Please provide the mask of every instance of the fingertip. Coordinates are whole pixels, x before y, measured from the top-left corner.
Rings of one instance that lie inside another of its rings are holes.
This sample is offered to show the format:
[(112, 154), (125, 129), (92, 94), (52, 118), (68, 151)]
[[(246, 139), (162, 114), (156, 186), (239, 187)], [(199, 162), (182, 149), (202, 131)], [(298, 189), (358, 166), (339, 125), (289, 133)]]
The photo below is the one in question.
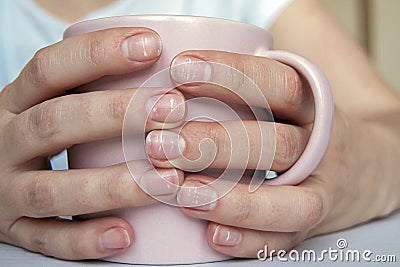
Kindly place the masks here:
[(242, 234), (239, 228), (228, 226), (223, 225), (212, 222), (210, 222), (206, 231), (207, 241), (210, 247), (219, 252), (224, 254), (229, 255), (236, 257), (249, 257), (245, 254), (241, 252), (245, 250), (241, 244), (242, 238)]
[(25, 217), (14, 223), (13, 228), (14, 239), (16, 244), (31, 251), (58, 258), (68, 260), (75, 260), (98, 259), (107, 257), (124, 251), (133, 245), (134, 238), (134, 232), (130, 224), (121, 218), (113, 217), (98, 218), (88, 219), (83, 221), (51, 218), (43, 219), (37, 219)]
[(127, 230), (123, 228), (118, 227), (115, 227), (108, 229), (104, 232), (101, 235), (99, 240), (101, 245), (105, 249), (121, 249), (128, 248), (131, 244), (131, 239)]
[(218, 224), (214, 222), (210, 222), (208, 225), (206, 232), (206, 238), (208, 243), (210, 247), (217, 251), (222, 252), (220, 246), (216, 245), (214, 242), (214, 236), (215, 232), (219, 225), (220, 224)]
[(97, 218), (82, 222), (83, 226), (94, 229), (94, 234), (96, 237), (97, 243), (95, 247), (97, 247), (97, 255), (88, 258), (101, 258), (109, 256), (120, 253), (128, 249), (133, 245), (135, 236), (134, 231), (132, 227), (128, 222), (121, 218), (115, 217), (105, 217), (103, 218)]
[(213, 239), (214, 233), (219, 224), (218, 224), (214, 222), (210, 222), (208, 225), (206, 232), (207, 240), (211, 246), (212, 245), (215, 244), (213, 243)]
[(145, 62), (157, 60), (161, 55), (162, 48), (162, 44), (161, 39), (158, 34), (152, 31), (144, 31), (132, 35), (127, 38), (122, 42), (121, 47), (122, 52), (125, 58), (130, 61), (139, 62)]
[(174, 89), (173, 91), (165, 93), (161, 95), (156, 95), (152, 96), (146, 101), (145, 106), (146, 111), (149, 115), (149, 119), (154, 122), (154, 125), (151, 125), (151, 130), (153, 127), (159, 126), (160, 129), (166, 129), (173, 128), (177, 127), (183, 123), (186, 116), (186, 111), (185, 98), (182, 93)]

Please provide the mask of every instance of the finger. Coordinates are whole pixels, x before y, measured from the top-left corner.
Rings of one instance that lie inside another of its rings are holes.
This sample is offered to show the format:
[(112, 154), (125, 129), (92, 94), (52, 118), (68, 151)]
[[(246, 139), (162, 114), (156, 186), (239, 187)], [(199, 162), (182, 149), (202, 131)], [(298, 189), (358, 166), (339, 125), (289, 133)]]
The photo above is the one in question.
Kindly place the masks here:
[[(300, 76), (293, 68), (273, 60), (265, 58), (218, 51), (187, 51), (177, 56), (172, 63), (171, 72), (171, 76), (177, 84), (185, 84), (179, 87), (183, 92), (198, 96), (203, 96), (215, 98), (225, 102), (238, 103), (243, 104), (243, 98), (249, 105), (267, 108), (266, 99), (276, 118), (302, 124), (309, 123), (313, 121), (313, 104), (312, 95), (305, 85)], [(257, 86), (253, 86), (253, 81)]]
[(203, 186), (212, 182), (212, 179), (202, 176), (193, 175), (186, 178), (182, 188), (178, 193), (177, 197), (179, 204), (190, 208), (184, 208), (183, 212), (188, 215), (194, 217), (212, 221), (222, 224), (264, 231), (291, 232), (307, 230), (314, 227), (323, 219), (327, 212), (325, 203), (328, 202), (323, 195), (315, 190), (298, 186), (263, 186), (253, 193), (249, 193), (247, 184), (240, 183), (230, 192), (224, 196), (221, 196), (216, 188), (211, 185)]
[(168, 128), (175, 127), (184, 120), (185, 114), (184, 98), (180, 92), (176, 90), (169, 92), (165, 89), (157, 88), (152, 89), (148, 88), (141, 90), (114, 90), (65, 96), (44, 102), (29, 109), (14, 117), (4, 130), (5, 139), (10, 141), (4, 143), (4, 150), (8, 155), (8, 161), (15, 163), (21, 163), (38, 156), (52, 154), (75, 144), (95, 141), (117, 136), (121, 136), (125, 117), (129, 120), (130, 134), (136, 134), (145, 132), (145, 127), (149, 130), (163, 127)]
[(7, 109), (14, 113), (19, 113), (43, 101), (62, 94), (70, 89), (97, 79), (105, 75), (122, 74), (145, 68), (151, 65), (159, 58), (161, 51), (161, 42), (159, 36), (151, 30), (143, 28), (127, 28), (108, 29), (71, 37), (46, 48), (39, 50), (23, 70), (17, 79), (6, 88), (2, 99)]
[(14, 223), (9, 231), (13, 245), (22, 247), (31, 251), (58, 258), (70, 260), (95, 259), (101, 258), (122, 252), (133, 245), (134, 238), (134, 233), (132, 227), (125, 221), (118, 218), (110, 217), (90, 220), (81, 222), (64, 220), (50, 219), (35, 219), (23, 217)]
[(304, 234), (300, 232), (288, 233), (270, 232), (266, 232), (217, 224), (212, 222), (208, 225), (207, 234), (207, 240), (210, 246), (215, 250), (222, 253), (236, 257), (249, 258), (257, 258), (261, 260), (265, 260), (277, 254), (278, 250), (283, 250), (287, 252), (304, 239)]
[(25, 216), (37, 218), (55, 216), (64, 216), (84, 214), (120, 208), (138, 206), (155, 203), (154, 197), (167, 200), (175, 198), (177, 190), (176, 186), (183, 182), (183, 173), (172, 169), (161, 169), (155, 170), (147, 161), (129, 161), (129, 170), (126, 163), (102, 168), (61, 171), (36, 171), (26, 172), (15, 179), (8, 185), (8, 195), (6, 205), (15, 212), (15, 216)]
[(187, 170), (208, 168), (231, 169), (271, 169), (280, 172), (288, 169), (298, 160), (308, 141), (309, 131), (297, 126), (276, 123), (249, 121), (227, 121), (218, 123), (212, 122), (188, 122), (178, 134), (169, 130), (155, 130), (149, 133), (146, 139), (146, 151), (154, 164), (161, 167), (172, 166), (168, 163), (181, 169)]

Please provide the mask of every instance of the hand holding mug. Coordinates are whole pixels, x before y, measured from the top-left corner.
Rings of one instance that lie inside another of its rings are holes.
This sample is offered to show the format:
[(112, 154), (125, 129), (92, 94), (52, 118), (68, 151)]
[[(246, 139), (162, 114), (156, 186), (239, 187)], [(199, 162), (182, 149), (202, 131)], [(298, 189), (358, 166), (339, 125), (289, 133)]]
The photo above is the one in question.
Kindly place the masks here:
[[(102, 19), (80, 23), (72, 26), (65, 33), (66, 38), (88, 32), (115, 27), (138, 26), (150, 28), (159, 34), (163, 42), (163, 52), (160, 59), (153, 67), (138, 73), (105, 77), (79, 88), (80, 92), (144, 86), (132, 99), (126, 113), (122, 140), (112, 139), (75, 146), (68, 151), (72, 168), (84, 168), (115, 164), (125, 160), (130, 167), (130, 161), (149, 157), (153, 164), (161, 168), (171, 168), (170, 163), (179, 169), (192, 171), (197, 168), (190, 159), (187, 165), (171, 161), (163, 152), (168, 151), (181, 159), (178, 152), (183, 150), (185, 158), (195, 158), (203, 139), (213, 140), (216, 145), (217, 153), (206, 170), (230, 168), (268, 170), (274, 154), (275, 131), (278, 139), (277, 155), (272, 168), (282, 174), (269, 184), (296, 184), (307, 178), (322, 158), (328, 143), (331, 128), (333, 105), (327, 81), (317, 68), (303, 58), (287, 52), (271, 51), (272, 39), (268, 32), (258, 27), (237, 22), (218, 19), (186, 16), (127, 16)], [(154, 205), (147, 208), (137, 208), (118, 210), (79, 217), (85, 219), (110, 215), (122, 217), (135, 226), (137, 244), (125, 253), (106, 259), (126, 263), (163, 264), (192, 263), (222, 260), (229, 257), (210, 250), (205, 237), (207, 224), (205, 220), (195, 220), (182, 215), (178, 208), (165, 205)], [(180, 139), (175, 131), (160, 128), (147, 134), (146, 154), (143, 147), (144, 135), (136, 135), (130, 131), (134, 122), (132, 109), (141, 103), (137, 98), (149, 88), (166, 88), (170, 90), (176, 86), (189, 97), (203, 95), (211, 99), (216, 99), (233, 106), (233, 110), (238, 112), (244, 134), (239, 134), (235, 116), (226, 115), (228, 111), (206, 101), (187, 101), (187, 120), (195, 120), (186, 123), (180, 133), (188, 135)], [(215, 208), (216, 200), (226, 194), (235, 184), (226, 187), (220, 178), (211, 186), (187, 188), (191, 177), (178, 194), (178, 204), (188, 207), (200, 206), (200, 209)], [(248, 153), (248, 162), (243, 162), (240, 155), (227, 149), (230, 141), (217, 125), (229, 126), (239, 140), (234, 144), (250, 144), (241, 153)], [(265, 121), (269, 108), (269, 100), (273, 109), (281, 119), (292, 120), (296, 125), (281, 123), (276, 130), (273, 122)], [(298, 72), (303, 74), (312, 89), (312, 93), (304, 86), (300, 77), (294, 69), (272, 60), (253, 56), (257, 54), (267, 56), (295, 67)], [(264, 109), (261, 121), (254, 121), (257, 111), (252, 116), (243, 106), (243, 100), (250, 106), (255, 106), (258, 110)], [(198, 59), (218, 64), (221, 70), (203, 69)], [(264, 177), (259, 177), (260, 172), (256, 172), (250, 184), (262, 185)], [(229, 205), (221, 209), (227, 214), (235, 214)], [(222, 185), (224, 192), (211, 191), (217, 184)], [(262, 83), (257, 87), (260, 78), (276, 90), (269, 89)], [(222, 90), (217, 85), (233, 89), (233, 94)], [(174, 57), (186, 50), (193, 50), (184, 53), (173, 61)], [(210, 124), (200, 118), (216, 121)], [(206, 50), (223, 50), (228, 52), (214, 52)], [(203, 115), (210, 111), (212, 118)], [(262, 73), (258, 71), (260, 66), (265, 69)], [(227, 179), (237, 181), (228, 174)], [(181, 140), (186, 143), (180, 149)], [(203, 82), (209, 86), (198, 85)], [(261, 146), (261, 142), (270, 145)], [(237, 160), (231, 160), (233, 154)], [(256, 131), (261, 129), (261, 136)], [(206, 151), (205, 158), (210, 158)], [(229, 199), (229, 194), (224, 198)]]
[[(370, 219), (374, 213), (380, 212), (365, 193), (371, 190), (368, 184), (361, 182), (367, 180), (372, 183), (373, 178), (368, 175), (371, 171), (364, 161), (358, 161), (357, 154), (370, 153), (371, 147), (359, 145), (368, 141), (370, 137), (369, 129), (351, 120), (340, 111), (335, 111), (333, 130), (328, 149), (320, 164), (306, 179), (298, 185), (262, 186), (253, 193), (249, 193), (248, 183), (238, 183), (232, 191), (221, 197), (219, 190), (212, 185), (216, 178), (201, 174), (188, 173), (177, 197), (179, 203), (186, 208), (181, 209), (183, 213), (189, 216), (210, 221), (206, 233), (208, 244), (216, 251), (236, 257), (256, 258), (258, 251), (267, 245), (269, 249), (277, 251), (283, 249), (287, 251), (305, 239), (313, 236), (338, 230)], [(271, 169), (280, 173), (287, 171), (300, 157), (309, 141), (315, 115), (312, 95), (308, 83), (295, 68), (269, 58), (217, 51), (192, 51), (182, 52), (173, 60), (172, 65), (178, 62), (190, 62), (187, 67), (171, 68), (171, 75), (181, 92), (199, 97), (208, 97), (217, 99), (227, 103), (243, 103), (243, 100), (231, 92), (241, 92), (249, 95), (248, 101), (258, 102), (259, 98), (252, 98), (250, 88), (244, 88), (242, 81), (231, 76), (231, 72), (216, 73), (212, 68), (216, 63), (225, 65), (242, 72), (255, 82), (268, 100), (275, 119), (276, 135), (276, 147), (269, 146), (260, 133), (259, 122), (254, 121), (229, 121), (231, 133), (245, 125), (249, 136), (250, 157), (246, 167), (250, 170), (257, 166), (259, 157), (271, 150), (276, 150)], [(218, 122), (188, 122), (178, 134), (185, 144), (182, 153), (175, 158), (168, 157), (157, 149), (163, 145), (157, 138), (147, 138), (147, 150), (153, 164), (159, 167), (176, 166), (183, 169), (190, 167), (180, 163), (179, 158), (195, 158), (199, 156), (199, 149), (202, 140), (212, 139), (217, 152), (209, 168), (224, 169), (229, 167), (227, 159), (233, 153), (241, 153), (240, 149), (234, 150), (231, 144), (230, 133)], [(197, 77), (209, 72), (208, 83), (200, 83), (191, 77)], [(230, 80), (233, 90), (229, 90), (215, 84), (221, 84), (221, 79)], [(213, 154), (214, 150), (201, 149), (202, 156), (206, 158)], [(161, 135), (172, 130), (154, 130), (148, 135)], [(272, 125), (268, 122), (261, 122), (261, 126), (266, 133)], [(205, 62), (209, 62), (210, 70), (204, 71)], [(363, 212), (365, 205), (372, 208), (367, 212)]]
[[(122, 252), (135, 243), (133, 226), (120, 218), (112, 217), (100, 218), (81, 222), (57, 219), (61, 215), (75, 215), (131, 206), (138, 206), (154, 203), (153, 199), (143, 192), (133, 180), (125, 163), (108, 167), (76, 170), (50, 171), (49, 157), (75, 144), (84, 143), (120, 135), (126, 108), (136, 89), (106, 91), (80, 94), (68, 94), (69, 90), (97, 79), (105, 75), (133, 72), (152, 66), (159, 58), (161, 53), (161, 41), (158, 35), (150, 30), (141, 28), (118, 28), (85, 34), (68, 39), (38, 51), (19, 76), (0, 93), (0, 144), (1, 156), (0, 163), (2, 172), (0, 180), (0, 241), (25, 248), (29, 250), (60, 258), (73, 260), (99, 258)], [(176, 120), (164, 122), (173, 109), (185, 99), (176, 91), (164, 95), (150, 114), (148, 130), (164, 127), (175, 127), (184, 116), (185, 110), (170, 115)], [(158, 175), (146, 161), (131, 162), (135, 168), (133, 174), (147, 184)], [(145, 109), (145, 103), (161, 93), (149, 90), (147, 97), (142, 99), (143, 105), (136, 107), (136, 118), (138, 123), (150, 113)], [(182, 182), (182, 173), (173, 169), (163, 169), (158, 172), (169, 181), (176, 183)], [(154, 192), (173, 199), (177, 192), (166, 183), (159, 183)]]

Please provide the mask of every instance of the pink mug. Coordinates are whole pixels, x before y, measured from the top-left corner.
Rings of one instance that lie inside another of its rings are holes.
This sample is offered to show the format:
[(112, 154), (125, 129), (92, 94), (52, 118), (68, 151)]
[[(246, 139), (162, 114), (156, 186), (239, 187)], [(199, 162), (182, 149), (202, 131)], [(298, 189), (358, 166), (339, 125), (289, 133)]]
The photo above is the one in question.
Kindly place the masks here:
[[(311, 63), (302, 57), (285, 51), (272, 51), (272, 36), (265, 30), (256, 26), (234, 21), (212, 18), (188, 16), (158, 15), (140, 15), (106, 18), (82, 22), (73, 25), (65, 31), (64, 38), (99, 30), (118, 27), (144, 27), (152, 29), (158, 33), (162, 40), (163, 48), (161, 58), (154, 66), (138, 72), (122, 75), (104, 77), (80, 88), (80, 92), (115, 89), (138, 88), (144, 84), (171, 88), (175, 87), (168, 75), (154, 76), (154, 75), (168, 69), (174, 56), (186, 50), (218, 50), (267, 57), (291, 66), (301, 74), (309, 84), (313, 94), (315, 113), (313, 130), (305, 150), (297, 162), (289, 170), (272, 180), (265, 180), (262, 186), (275, 185), (295, 185), (307, 178), (320, 162), (328, 145), (333, 119), (333, 102), (329, 84), (321, 71)], [(128, 208), (81, 216), (87, 218), (111, 215), (123, 218), (132, 224), (135, 230), (135, 243), (127, 252), (104, 259), (115, 262), (138, 264), (186, 264), (219, 261), (232, 258), (212, 250), (207, 243), (205, 233), (208, 222), (187, 217), (176, 207), (161, 203), (139, 208)], [(118, 138), (77, 145), (68, 150), (69, 168), (92, 168), (111, 165), (138, 159), (147, 159), (142, 135), (131, 141), (129, 145), (137, 148), (134, 153), (127, 155), (124, 151), (123, 141)], [(187, 120), (195, 119), (208, 113), (212, 113), (213, 120), (220, 121), (238, 119), (220, 106), (200, 101), (188, 104)], [(256, 109), (254, 115), (246, 111), (236, 110), (241, 118), (255, 118), (267, 121), (267, 113)]]

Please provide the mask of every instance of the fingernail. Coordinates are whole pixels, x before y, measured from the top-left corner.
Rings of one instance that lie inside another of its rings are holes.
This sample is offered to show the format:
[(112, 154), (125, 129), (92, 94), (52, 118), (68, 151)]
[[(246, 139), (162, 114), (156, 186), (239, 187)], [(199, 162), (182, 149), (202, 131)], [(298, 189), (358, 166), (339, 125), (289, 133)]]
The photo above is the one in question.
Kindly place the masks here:
[(177, 185), (179, 185), (179, 179), (177, 171), (174, 169), (167, 170), (151, 170), (147, 172), (143, 175), (139, 181), (141, 187), (143, 191), (152, 196), (158, 196), (175, 194), (178, 189)]
[(182, 155), (186, 145), (185, 140), (175, 132), (164, 130), (165, 131), (156, 130), (151, 132), (150, 132), (146, 138), (146, 150), (149, 156), (155, 159), (166, 160), (170, 160), (175, 159)]
[(173, 60), (171, 67), (171, 76), (174, 81), (184, 84), (184, 83), (203, 82), (207, 82), (210, 80), (212, 71), (210, 64), (200, 59), (191, 57), (186, 57), (178, 57)]
[(171, 123), (180, 121), (184, 119), (185, 113), (185, 109), (184, 100), (182, 96), (177, 94), (166, 94), (161, 96), (160, 95), (154, 96), (149, 99), (146, 104), (146, 110), (149, 114), (149, 118), (155, 121), (162, 122), (167, 122)]
[(125, 229), (121, 228), (111, 228), (102, 234), (100, 238), (100, 241), (102, 245), (105, 249), (120, 249), (129, 247), (131, 241), (128, 233)]
[(231, 227), (227, 227), (219, 225), (218, 225), (215, 230), (213, 236), (213, 240), (212, 238), (213, 243), (217, 245), (228, 246), (234, 246), (240, 243), (242, 237), (240, 232), (237, 230)]
[(131, 36), (125, 40), (122, 44), (122, 50), (125, 57), (130, 60), (135, 61), (146, 61), (151, 60), (161, 55), (161, 49), (162, 45), (159, 36), (153, 33), (147, 33), (143, 33)]
[(177, 201), (181, 206), (199, 210), (205, 210), (203, 211), (213, 210), (216, 206), (218, 197), (218, 193), (212, 186), (206, 185), (199, 183), (185, 183), (181, 188), (177, 196)]

